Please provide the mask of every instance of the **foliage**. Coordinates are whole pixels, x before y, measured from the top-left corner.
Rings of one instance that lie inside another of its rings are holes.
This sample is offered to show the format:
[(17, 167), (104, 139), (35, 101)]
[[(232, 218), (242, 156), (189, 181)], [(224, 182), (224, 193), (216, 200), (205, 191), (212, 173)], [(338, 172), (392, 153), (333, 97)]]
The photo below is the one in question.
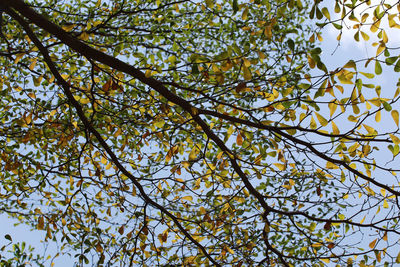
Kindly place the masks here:
[[(41, 1), (1, 0), (2, 20), (0, 111), (2, 125), (0, 142), (1, 172), (1, 209), (20, 221), (46, 233), (45, 242), (59, 242), (60, 253), (71, 254), (77, 264), (120, 265), (210, 265), (321, 266), (332, 263), (342, 266), (356, 264), (361, 266), (400, 263), (399, 244), (399, 182), (397, 174), (399, 147), (398, 87), (388, 98), (367, 68), (372, 63), (378, 76), (386, 66), (394, 66), (394, 71), (400, 71), (400, 58), (389, 44), (389, 36), (380, 24), (384, 19), (391, 28), (398, 28), (398, 4), (337, 0), (324, 7), (319, 1), (285, 0), (156, 1), (152, 0), (121, 1)], [(354, 40), (377, 38), (375, 56), (364, 59), (352, 59), (342, 67), (330, 71), (321, 58), (321, 28), (332, 26), (337, 29), (339, 42), (346, 23), (352, 23), (356, 32)], [(355, 11), (362, 3), (366, 7), (359, 17)]]
[[(1, 247), (0, 252), (1, 250), (0, 259), (0, 266), (5, 267), (18, 266), (16, 267), (32, 266), (33, 262), (36, 266), (44, 267), (43, 262), (44, 262), (43, 258), (39, 255), (33, 255), (34, 248), (30, 247), (32, 246), (26, 247), (26, 242), (18, 243), (13, 244), (12, 239), (10, 235), (6, 234), (5, 237), (9, 242), (8, 244)], [(7, 248), (11, 247), (12, 248), (6, 251), (6, 247)]]

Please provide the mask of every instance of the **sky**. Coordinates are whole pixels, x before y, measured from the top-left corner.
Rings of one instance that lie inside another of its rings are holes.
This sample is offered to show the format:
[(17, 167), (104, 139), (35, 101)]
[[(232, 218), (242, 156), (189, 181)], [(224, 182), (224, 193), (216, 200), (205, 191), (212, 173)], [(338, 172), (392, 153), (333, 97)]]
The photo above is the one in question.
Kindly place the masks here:
[[(332, 25), (324, 29), (322, 36), (324, 39), (321, 46), (323, 52), (322, 59), (330, 70), (344, 65), (350, 58), (355, 59), (360, 59), (374, 56), (376, 51), (376, 47), (372, 47), (372, 43), (377, 40), (371, 36), (370, 40), (365, 41), (360, 38), (360, 42), (355, 42), (354, 37), (355, 31), (352, 27), (352, 22), (347, 20), (346, 23), (347, 27), (343, 27), (342, 37), (340, 43), (336, 40), (338, 32)], [(45, 238), (45, 231), (30, 230), (29, 227), (22, 225), (15, 226), (16, 221), (9, 219), (7, 215), (1, 214), (0, 219), (1, 224), (0, 231), (0, 246), (7, 244), (8, 242), (3, 236), (9, 233), (12, 237), (14, 242), (20, 242), (24, 241), (29, 245), (35, 247), (37, 253), (44, 253), (44, 245), (39, 241)], [(376, 79), (383, 87), (382, 94), (394, 95), (392, 91), (396, 89), (395, 85), (400, 76), (399, 73), (395, 73), (392, 68), (383, 67), (383, 73)], [(400, 43), (400, 38), (399, 29), (393, 29), (389, 27), (387, 21), (383, 21), (381, 25), (385, 30), (389, 38), (388, 46), (395, 46)], [(65, 267), (74, 266), (68, 256), (64, 256), (54, 259), (55, 266)], [(366, 6), (361, 6), (357, 9), (356, 16), (361, 17), (366, 11)], [(50, 244), (46, 251), (53, 253), (56, 251), (56, 246)], [(393, 124), (390, 117), (387, 116), (382, 119)], [(387, 3), (395, 3), (398, 1), (392, 0), (388, 0)], [(372, 5), (381, 1), (373, 0)], [(373, 65), (371, 63), (370, 72), (373, 72)], [(339, 16), (331, 11), (331, 16)], [(383, 158), (388, 156), (382, 153)], [(396, 8), (393, 12), (399, 12)], [(335, 1), (327, 1), (330, 3)]]

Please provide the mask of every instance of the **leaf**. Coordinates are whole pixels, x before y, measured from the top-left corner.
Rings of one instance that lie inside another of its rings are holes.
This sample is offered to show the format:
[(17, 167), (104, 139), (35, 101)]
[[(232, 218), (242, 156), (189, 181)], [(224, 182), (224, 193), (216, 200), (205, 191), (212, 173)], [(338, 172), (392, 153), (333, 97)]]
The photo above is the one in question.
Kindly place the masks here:
[(373, 135), (377, 134), (376, 133), (376, 130), (372, 127), (369, 126), (365, 124), (363, 124), (363, 127), (367, 130), (368, 134)]
[(377, 122), (380, 122), (381, 120), (381, 110), (380, 110), (376, 113), (375, 117), (375, 121)]
[(331, 122), (333, 134), (335, 135), (339, 135), (340, 133), (340, 132), (337, 126), (334, 122), (333, 119)]
[(192, 161), (196, 159), (197, 157), (198, 152), (196, 147), (194, 145), (193, 148), (192, 148), (190, 153), (189, 154), (189, 158), (188, 156), (189, 161)]
[(339, 105), (334, 102), (330, 102), (328, 105), (328, 107), (330, 111), (330, 117), (332, 117), (336, 110), (338, 106)]
[(314, 120), (313, 116), (311, 116), (310, 127), (312, 129), (316, 129), (317, 127), (317, 125), (315, 119)]
[(323, 9), (322, 7), (322, 11), (321, 9), (323, 15), (329, 20), (331, 19), (328, 9), (325, 7)]
[(240, 131), (237, 136), (236, 141), (237, 145), (242, 146), (243, 142), (243, 138), (241, 134), (240, 135)]
[(124, 233), (124, 226), (123, 225), (118, 229), (118, 233), (121, 235), (125, 234)]
[(394, 135), (393, 134), (389, 134), (394, 144), (396, 145), (400, 144), (400, 139)]
[(232, 6), (234, 13), (235, 14), (238, 10), (239, 12), (238, 0), (233, 0), (232, 2)]
[(3, 237), (6, 239), (12, 242), (12, 239), (10, 235), (8, 234), (7, 234)]
[(396, 72), (400, 72), (400, 58), (396, 63), (394, 67), (394, 71)]
[(155, 122), (154, 121), (154, 126), (156, 126), (158, 128), (163, 128), (164, 124), (165, 126), (165, 121), (162, 119), (159, 120)]
[(38, 219), (37, 229), (39, 230), (43, 230), (44, 228), (44, 217), (42, 216), (41, 215)]
[(393, 57), (389, 57), (385, 59), (386, 64), (389, 65), (393, 65), (396, 61), (398, 58), (397, 56)]
[(37, 58), (33, 59), (35, 60), (32, 60), (31, 64), (29, 66), (29, 70), (33, 70), (35, 67), (37, 62)]
[(323, 116), (316, 112), (315, 113), (315, 114), (319, 122), (322, 126), (326, 126), (328, 123), (328, 122)]
[(369, 36), (369, 35), (362, 31), (360, 31), (361, 35), (365, 41), (368, 41), (370, 37)]
[(382, 68), (378, 60), (376, 60), (375, 63), (375, 74), (380, 75), (382, 72)]
[(243, 71), (243, 76), (245, 80), (250, 80), (252, 79), (252, 75), (250, 71), (247, 67), (243, 65), (242, 67)]
[(281, 171), (287, 170), (286, 169), (286, 165), (285, 164), (277, 163), (272, 163)]
[(112, 80), (110, 79), (103, 85), (102, 90), (102, 91), (107, 92), (108, 92), (111, 86), (112, 82)]
[(369, 245), (369, 246), (371, 249), (375, 248), (375, 247), (377, 240), (377, 239), (373, 240)]
[(375, 75), (371, 73), (359, 72), (359, 73), (368, 78), (371, 79), (375, 77)]
[(69, 32), (76, 26), (75, 24), (71, 24), (69, 25), (63, 25), (62, 28), (64, 31)]
[(339, 169), (339, 165), (338, 167), (337, 165), (333, 163), (328, 161), (326, 164), (326, 168), (329, 169)]
[(103, 248), (99, 242), (96, 244), (96, 251), (102, 253), (103, 252)]
[(351, 60), (347, 62), (343, 67), (344, 68), (353, 68), (355, 70), (357, 69), (356, 64), (354, 61), (355, 60)]
[(393, 119), (397, 126), (399, 126), (399, 112), (396, 110), (392, 110), (391, 113), (391, 115)]
[(185, 196), (180, 199), (183, 200), (193, 201), (193, 197), (191, 196)]
[(386, 208), (390, 208), (389, 207), (388, 203), (386, 199), (384, 199), (383, 206), (383, 208), (388, 209)]

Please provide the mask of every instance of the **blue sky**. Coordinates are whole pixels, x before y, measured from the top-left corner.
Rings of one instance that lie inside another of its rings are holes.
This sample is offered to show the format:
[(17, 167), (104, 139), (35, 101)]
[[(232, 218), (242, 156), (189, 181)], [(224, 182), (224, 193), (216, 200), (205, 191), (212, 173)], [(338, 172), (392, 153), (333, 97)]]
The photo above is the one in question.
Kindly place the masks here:
[[(350, 29), (344, 28), (339, 47), (336, 38), (338, 31), (331, 26), (324, 29), (323, 36), (324, 40), (321, 47), (323, 52), (322, 57), (328, 68), (332, 70), (344, 65), (350, 59), (360, 59), (374, 56), (376, 48), (372, 47), (372, 43), (377, 40), (371, 37), (368, 42), (363, 41), (357, 42), (353, 38), (355, 31), (351, 28), (353, 24), (349, 21), (346, 22)], [(29, 227), (22, 225), (14, 226), (15, 221), (8, 218), (4, 214), (0, 216), (1, 220), (0, 235), (0, 245), (9, 243), (4, 237), (5, 234), (10, 234), (15, 242), (20, 242), (24, 241), (29, 245), (36, 247), (36, 252), (40, 253), (44, 252), (45, 245), (39, 241), (45, 238), (45, 231), (30, 230)], [(382, 94), (391, 97), (396, 88), (396, 84), (400, 76), (399, 73), (395, 73), (392, 68), (384, 67), (382, 75), (378, 76), (376, 80), (382, 87)], [(389, 46), (392, 45), (400, 44), (400, 35), (397, 29), (390, 29), (384, 22), (380, 25), (385, 28), (389, 37)], [(73, 266), (72, 261), (67, 256), (59, 257), (54, 260), (55, 266)], [(379, 127), (384, 127), (384, 125), (393, 125), (390, 115), (384, 114)], [(51, 243), (47, 249), (47, 253), (56, 254), (56, 246)], [(387, 149), (381, 153), (382, 160), (390, 160), (390, 154), (388, 158)], [(370, 63), (369, 72), (373, 72), (373, 63)], [(366, 8), (361, 6), (359, 9), (360, 14)], [(397, 1), (389, 0), (392, 3)], [(333, 12), (330, 13), (333, 17)]]

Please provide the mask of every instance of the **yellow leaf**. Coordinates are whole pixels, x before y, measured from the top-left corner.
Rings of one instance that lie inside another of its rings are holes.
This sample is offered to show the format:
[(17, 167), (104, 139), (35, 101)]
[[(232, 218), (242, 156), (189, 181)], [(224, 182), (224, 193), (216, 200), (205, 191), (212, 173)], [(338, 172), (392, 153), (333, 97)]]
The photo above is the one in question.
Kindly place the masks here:
[(32, 121), (32, 113), (30, 113), (25, 119), (26, 124), (30, 124)]
[(196, 159), (197, 155), (197, 150), (195, 146), (194, 146), (189, 154), (189, 161), (192, 161)]
[(332, 102), (331, 101), (328, 105), (328, 106), (330, 110), (330, 117), (332, 117), (332, 116), (335, 112), (337, 108), (338, 105), (336, 103)]
[(371, 32), (375, 33), (375, 32), (379, 30), (379, 28), (381, 20), (379, 19), (377, 19), (371, 26), (370, 28)]
[(242, 66), (243, 68), (243, 76), (245, 80), (250, 80), (252, 79), (252, 75), (249, 69), (244, 65)]
[(311, 129), (316, 129), (317, 127), (317, 125), (313, 117), (311, 117), (310, 126)]
[(382, 38), (383, 43), (387, 43), (388, 41), (388, 37), (385, 31), (383, 29), (382, 34), (383, 35)]
[(389, 208), (389, 205), (386, 199), (385, 198), (383, 204), (383, 208), (386, 208), (384, 209)]
[(376, 56), (377, 56), (383, 52), (385, 48), (386, 48), (384, 44), (381, 44), (377, 49)]
[(69, 25), (66, 25), (62, 26), (62, 29), (65, 31), (69, 32), (76, 26), (73, 24)]
[(333, 134), (337, 135), (341, 133), (340, 132), (336, 124), (332, 121), (331, 120)]
[(151, 69), (147, 69), (145, 72), (145, 77), (148, 78), (152, 76), (152, 70)]
[(322, 245), (322, 244), (318, 242), (311, 245), (313, 247), (321, 247)]
[(381, 110), (380, 110), (376, 113), (375, 117), (375, 121), (377, 122), (380, 122), (381, 118)]
[(400, 139), (394, 135), (393, 134), (389, 134), (394, 144), (397, 145), (400, 143)]
[(360, 224), (362, 224), (365, 220), (366, 216), (364, 216), (362, 220), (361, 219)]
[(396, 110), (392, 110), (391, 113), (392, 117), (395, 122), (398, 127), (399, 125), (399, 112)]
[(229, 253), (234, 254), (236, 253), (230, 248), (231, 247), (226, 246), (226, 249)]
[(108, 163), (108, 160), (104, 157), (101, 158), (101, 163), (105, 165)]
[(22, 58), (25, 54), (24, 53), (21, 53), (17, 54), (15, 59), (14, 64), (17, 64)]
[(367, 131), (370, 135), (374, 135), (376, 132), (377, 131), (373, 128), (365, 124), (363, 124), (363, 126)]
[(352, 76), (350, 75), (346, 75), (342, 74), (338, 76), (339, 81), (343, 84), (353, 84), (353, 81), (351, 81)]
[(316, 112), (315, 111), (315, 115), (316, 115), (319, 122), (322, 126), (326, 126), (328, 123), (328, 122), (323, 116)]
[(361, 35), (365, 41), (368, 41), (369, 39), (369, 35), (362, 31), (360, 31)]
[(207, 213), (204, 207), (200, 207), (200, 209), (199, 209), (201, 214), (203, 214), (203, 215)]
[(311, 56), (307, 55), (308, 62), (311, 69), (315, 68), (315, 64), (316, 64), (314, 60), (313, 60)]
[(396, 258), (396, 263), (400, 263), (400, 252), (399, 252)]
[(33, 70), (36, 65), (37, 61), (37, 58), (35, 58), (31, 63), (29, 67), (30, 70)]
[(369, 102), (378, 107), (380, 107), (381, 103), (381, 100), (378, 98), (372, 98), (374, 99), (370, 99)]
[(388, 240), (387, 233), (386, 231), (384, 235), (382, 238), (385, 242), (386, 241)]
[(280, 171), (284, 171), (286, 169), (286, 165), (284, 164), (278, 163), (274, 163), (274, 164)]
[(382, 196), (386, 196), (386, 190), (383, 188), (381, 188), (381, 191), (380, 189)]
[(245, 67), (249, 68), (251, 66), (251, 62), (246, 58), (243, 58), (243, 63)]
[(89, 34), (87, 32), (83, 32), (79, 37), (79, 39), (84, 40), (82, 41), (87, 41), (89, 38)]
[(248, 191), (249, 190), (243, 189), (243, 192), (246, 197), (249, 197), (250, 195)]
[(321, 258), (321, 262), (322, 261), (326, 263), (330, 263), (330, 259), (326, 258), (326, 259)]
[(370, 248), (373, 249), (375, 247), (377, 240), (378, 239), (376, 239), (372, 241), (369, 245)]
[(335, 164), (331, 162), (327, 162), (326, 164), (326, 168), (329, 169), (340, 169), (338, 168), (340, 167)]
[(193, 197), (191, 196), (185, 196), (181, 198), (181, 200), (185, 200), (192, 201), (193, 199)]
[(158, 127), (156, 128), (161, 128), (165, 125), (165, 121), (162, 119), (159, 120), (155, 122), (154, 121), (154, 126)]
[(79, 101), (81, 104), (88, 104), (90, 101), (90, 99), (86, 98), (80, 98)]

